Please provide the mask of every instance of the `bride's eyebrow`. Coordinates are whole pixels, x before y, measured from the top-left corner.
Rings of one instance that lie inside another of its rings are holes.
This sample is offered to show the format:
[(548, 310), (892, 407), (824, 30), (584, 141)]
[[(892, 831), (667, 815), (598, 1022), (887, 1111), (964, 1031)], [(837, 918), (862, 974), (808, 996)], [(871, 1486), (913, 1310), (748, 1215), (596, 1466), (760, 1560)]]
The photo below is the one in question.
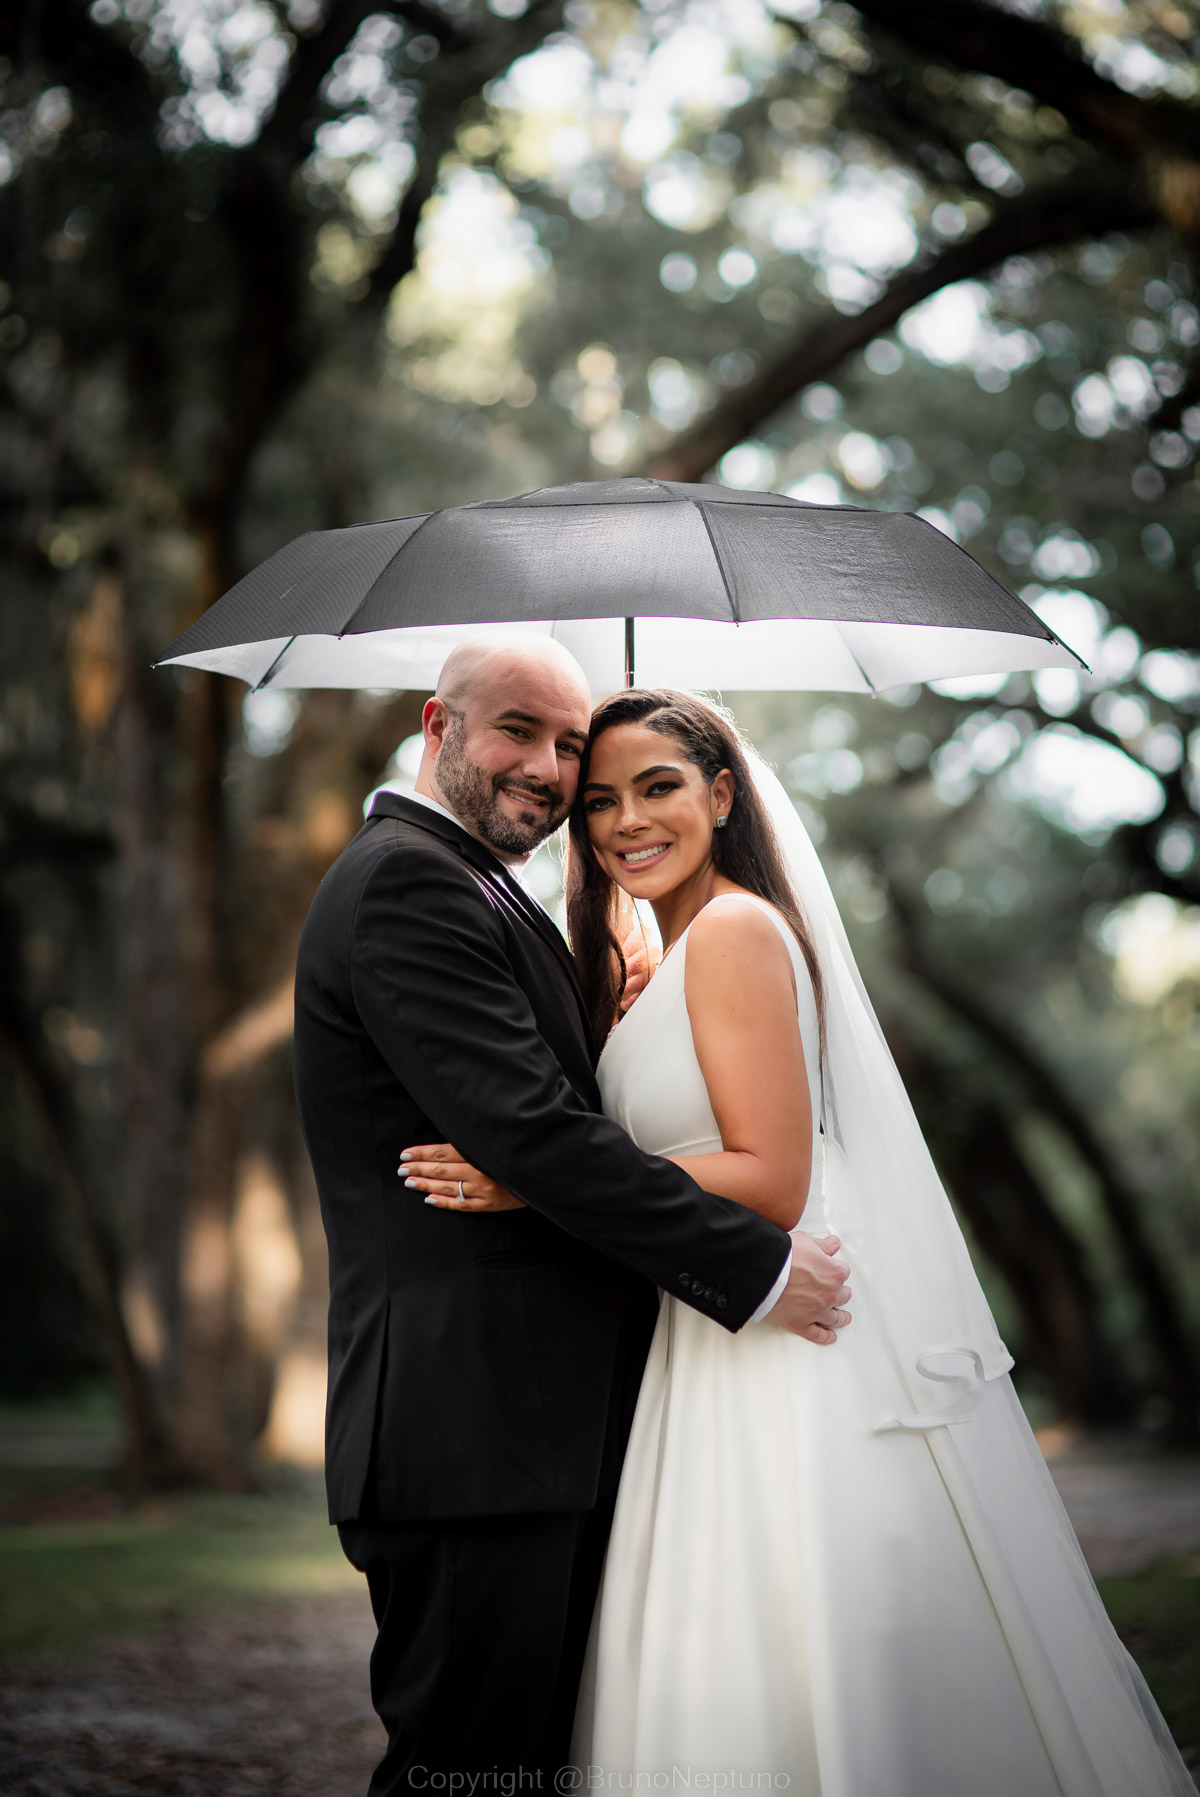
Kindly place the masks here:
[[(675, 764), (660, 764), (647, 769), (632, 777), (631, 784), (636, 785), (657, 775), (665, 773), (677, 773), (681, 771)], [(585, 784), (584, 791), (594, 791), (612, 792), (616, 790), (613, 786), (603, 783), (590, 781)]]

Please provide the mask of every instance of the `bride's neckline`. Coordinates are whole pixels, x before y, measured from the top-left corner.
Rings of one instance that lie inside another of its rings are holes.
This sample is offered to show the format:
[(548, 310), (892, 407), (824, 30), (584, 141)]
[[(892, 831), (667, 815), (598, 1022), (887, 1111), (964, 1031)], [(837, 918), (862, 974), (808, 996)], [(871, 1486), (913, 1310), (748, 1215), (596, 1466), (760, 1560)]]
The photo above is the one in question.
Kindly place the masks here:
[(637, 1012), (667, 961), (685, 940), (692, 926), (710, 905), (729, 899), (745, 899), (765, 908), (774, 915), (778, 915), (770, 902), (754, 894), (740, 890), (716, 895), (702, 906), (663, 955), (654, 973), (630, 1009), (619, 1016), (600, 1051), (600, 1060), (604, 1057), (622, 1025)]

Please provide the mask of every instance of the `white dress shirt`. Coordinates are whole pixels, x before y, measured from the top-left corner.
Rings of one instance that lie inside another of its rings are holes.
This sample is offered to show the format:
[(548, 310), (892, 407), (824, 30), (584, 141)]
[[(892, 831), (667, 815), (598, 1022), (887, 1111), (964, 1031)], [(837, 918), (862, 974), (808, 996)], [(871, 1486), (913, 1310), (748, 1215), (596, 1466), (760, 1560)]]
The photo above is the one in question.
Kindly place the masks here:
[(775, 1283), (765, 1298), (748, 1320), (751, 1324), (764, 1320), (780, 1299), (788, 1282), (792, 1266), (792, 1251), (790, 1245), (786, 1259)]
[[(425, 795), (412, 791), (402, 795), (453, 822), (468, 835), (474, 835), (458, 816), (441, 803)], [(511, 854), (499, 849), (490, 842), (483, 844), (493, 856), (509, 868), (518, 869), (524, 866), (530, 858), (529, 853)]]

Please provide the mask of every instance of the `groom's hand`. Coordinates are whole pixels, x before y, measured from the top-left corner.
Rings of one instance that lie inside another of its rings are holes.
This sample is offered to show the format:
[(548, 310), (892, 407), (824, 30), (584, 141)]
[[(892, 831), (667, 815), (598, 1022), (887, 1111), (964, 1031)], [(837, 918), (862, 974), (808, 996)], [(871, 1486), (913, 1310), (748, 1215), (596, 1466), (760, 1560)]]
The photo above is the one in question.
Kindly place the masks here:
[(850, 1298), (849, 1267), (836, 1257), (841, 1245), (837, 1236), (814, 1237), (801, 1231), (792, 1236), (793, 1254), (790, 1276), (782, 1294), (764, 1320), (798, 1335), (817, 1345), (830, 1345), (837, 1340), (836, 1332), (851, 1322), (850, 1313), (841, 1307)]

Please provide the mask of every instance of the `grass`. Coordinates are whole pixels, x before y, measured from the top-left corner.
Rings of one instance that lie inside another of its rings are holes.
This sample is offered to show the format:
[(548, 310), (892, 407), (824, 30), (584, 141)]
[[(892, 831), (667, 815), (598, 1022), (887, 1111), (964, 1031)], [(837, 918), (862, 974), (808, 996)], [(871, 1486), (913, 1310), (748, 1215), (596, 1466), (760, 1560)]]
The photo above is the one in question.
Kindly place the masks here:
[(0, 1527), (0, 1657), (83, 1652), (104, 1636), (151, 1633), (206, 1606), (225, 1603), (251, 1604), (304, 1595), (361, 1588), (361, 1580), (344, 1559), (334, 1530), (327, 1525), (316, 1490), (300, 1490), (286, 1494), (187, 1497), (132, 1511), (85, 1520), (14, 1524)]
[[(210, 1606), (250, 1606), (313, 1594), (362, 1590), (362, 1579), (350, 1568), (325, 1517), (321, 1481), (312, 1475), (290, 1474), (268, 1492), (252, 1495), (205, 1494), (175, 1497), (133, 1509), (120, 1507), (113, 1478), (87, 1445), (116, 1432), (110, 1404), (0, 1408), (0, 1507), (30, 1519), (0, 1524), (0, 1658), (84, 1655), (109, 1635), (151, 1635)], [(1161, 1561), (1136, 1576), (1105, 1580), (1100, 1589), (1110, 1615), (1141, 1667), (1176, 1739), (1187, 1748), (1200, 1747), (1200, 1554)], [(4, 1451), (32, 1439), (68, 1434), (83, 1458), (70, 1451), (60, 1462), (38, 1450), (30, 1457)], [(84, 1466), (96, 1469), (85, 1488), (79, 1481)]]
[(1180, 1746), (1193, 1748), (1200, 1745), (1200, 1556), (1192, 1555), (1180, 1559), (1164, 1560), (1136, 1576), (1103, 1581), (1100, 1587), (1108, 1612), (1145, 1676), (1167, 1722)]
[[(361, 1581), (342, 1557), (335, 1532), (325, 1522), (317, 1487), (304, 1485), (287, 1492), (252, 1496), (199, 1495), (93, 1520), (19, 1524), (0, 1528), (0, 1657), (84, 1652), (105, 1636), (149, 1633), (216, 1603), (256, 1604), (309, 1594), (361, 1589)], [(1135, 1577), (1106, 1580), (1100, 1588), (1110, 1614), (1138, 1661), (1177, 1740), (1186, 1745), (1200, 1744), (1200, 1555), (1161, 1562)]]

